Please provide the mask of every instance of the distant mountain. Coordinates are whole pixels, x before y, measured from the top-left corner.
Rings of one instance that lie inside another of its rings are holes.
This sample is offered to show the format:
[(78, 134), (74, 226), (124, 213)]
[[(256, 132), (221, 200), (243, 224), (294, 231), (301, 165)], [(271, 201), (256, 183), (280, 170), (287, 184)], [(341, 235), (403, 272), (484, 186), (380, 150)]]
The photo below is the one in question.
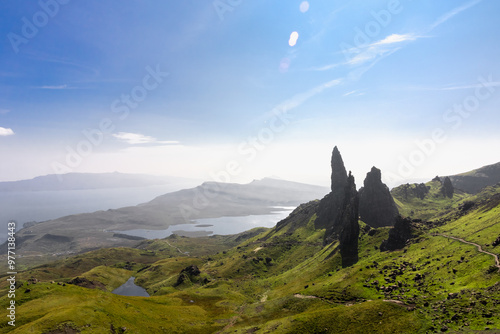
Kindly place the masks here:
[(166, 184), (181, 181), (187, 179), (167, 176), (157, 176), (138, 174), (127, 174), (115, 172), (113, 173), (72, 173), (57, 175), (53, 174), (49, 175), (36, 177), (32, 179), (26, 180), (4, 182), (0, 182), (0, 191), (47, 191), (99, 189), (112, 188), (140, 187)]
[(452, 183), (455, 188), (465, 191), (465, 192), (474, 194), (479, 192), (485, 187), (494, 185), (500, 182), (500, 162), (495, 164), (489, 165), (467, 172), (456, 175), (449, 176)]
[(18, 231), (18, 250), (31, 253), (38, 252), (44, 253), (79, 252), (83, 250), (104, 247), (128, 245), (133, 245), (135, 241), (122, 237), (111, 231), (120, 231), (136, 229), (147, 229), (154, 230), (167, 229), (170, 225), (190, 223), (193, 219), (269, 214), (276, 210), (275, 206), (296, 206), (304, 202), (321, 198), (328, 192), (329, 188), (281, 180), (267, 178), (262, 180), (256, 180), (248, 184), (239, 184), (208, 182), (194, 188), (177, 191), (160, 196), (149, 202), (139, 205), (110, 210), (68, 216), (53, 220), (45, 221)]

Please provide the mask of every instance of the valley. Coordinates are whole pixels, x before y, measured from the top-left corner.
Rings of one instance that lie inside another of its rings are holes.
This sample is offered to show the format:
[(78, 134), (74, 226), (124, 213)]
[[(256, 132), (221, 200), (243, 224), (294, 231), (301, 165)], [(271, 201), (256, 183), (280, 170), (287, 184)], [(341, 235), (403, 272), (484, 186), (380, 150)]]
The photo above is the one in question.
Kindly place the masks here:
[[(488, 186), (473, 194), (455, 190), (452, 196), (442, 194), (442, 181), (435, 179), (423, 185), (411, 185), (394, 189), (390, 192), (400, 212), (410, 212), (410, 217), (395, 217), (395, 223), (375, 228), (356, 218), (359, 228), (356, 251), (357, 260), (346, 263), (342, 243), (345, 228), (324, 227), (318, 219), (326, 211), (324, 201), (330, 201), (332, 195), (300, 204), (291, 214), (272, 228), (258, 228), (235, 235), (218, 235), (195, 238), (172, 235), (164, 239), (137, 240), (132, 247), (101, 248), (30, 268), (18, 274), (17, 302), (18, 320), (15, 331), (3, 324), (0, 332), (25, 333), (213, 333), (360, 333), (496, 333), (500, 331), (500, 272), (498, 266), (500, 227), (500, 184)], [(136, 284), (145, 289), (151, 297), (131, 297), (115, 295), (112, 291), (126, 282), (133, 275)], [(385, 189), (376, 182), (369, 186), (365, 181), (366, 193), (372, 192), (371, 186)], [(425, 187), (425, 194), (411, 190)], [(2, 292), (7, 288), (6, 283), (1, 283)], [(364, 219), (373, 219), (373, 213)]]
[[(276, 179), (253, 180), (250, 184), (226, 184), (207, 182), (194, 188), (184, 189), (162, 195), (142, 204), (114, 209), (71, 215), (29, 225), (17, 232), (18, 255), (22, 256), (24, 265), (38, 264), (53, 260), (60, 257), (104, 247), (131, 247), (144, 237), (144, 233), (135, 236), (127, 235), (128, 230), (143, 230), (154, 236), (156, 231), (166, 230), (171, 226), (176, 230), (182, 230), (182, 225), (186, 225), (186, 230), (197, 219), (254, 216), (277, 214), (306, 201), (322, 196), (327, 192), (327, 188)], [(271, 221), (280, 219), (269, 216), (266, 220)], [(201, 235), (206, 234), (205, 229), (201, 229)], [(244, 225), (251, 226), (252, 222), (250, 221)]]

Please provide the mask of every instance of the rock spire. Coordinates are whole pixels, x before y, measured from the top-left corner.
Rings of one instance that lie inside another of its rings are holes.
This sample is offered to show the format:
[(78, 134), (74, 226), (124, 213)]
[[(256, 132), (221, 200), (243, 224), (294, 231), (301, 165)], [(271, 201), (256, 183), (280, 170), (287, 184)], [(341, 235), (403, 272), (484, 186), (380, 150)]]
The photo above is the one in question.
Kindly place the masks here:
[(393, 226), (399, 213), (396, 205), (388, 187), (381, 181), (381, 172), (377, 167), (372, 167), (371, 171), (367, 173), (367, 175), (364, 181), (364, 187), (361, 188), (359, 192), (359, 211), (361, 220), (365, 223), (374, 228), (386, 226)]
[(331, 243), (337, 239), (340, 243), (339, 247), (342, 258), (342, 264), (344, 267), (352, 265), (358, 261), (358, 249), (359, 227), (358, 220), (359, 200), (354, 179), (351, 173), (347, 174), (341, 155), (337, 147), (335, 147), (332, 153), (332, 157), (331, 164), (332, 168), (331, 183), (331, 192), (320, 201), (315, 222), (315, 228), (325, 228), (324, 245)]
[(358, 241), (360, 230), (358, 221), (359, 213), (359, 198), (354, 179), (350, 172), (347, 180), (347, 184), (344, 190), (344, 201), (339, 214), (339, 220), (341, 228), (339, 237), (340, 245), (340, 251), (342, 259), (342, 266), (347, 267), (355, 264), (358, 260)]

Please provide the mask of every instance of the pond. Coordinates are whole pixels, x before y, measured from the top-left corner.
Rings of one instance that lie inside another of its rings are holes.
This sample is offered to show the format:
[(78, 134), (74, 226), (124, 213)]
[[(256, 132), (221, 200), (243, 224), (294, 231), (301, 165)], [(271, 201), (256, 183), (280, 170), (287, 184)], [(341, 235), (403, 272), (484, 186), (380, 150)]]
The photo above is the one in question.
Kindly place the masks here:
[(148, 297), (150, 296), (147, 291), (143, 288), (134, 284), (135, 277), (133, 277), (133, 276), (128, 279), (126, 283), (112, 291), (113, 295), (114, 294), (125, 296), (133, 296)]

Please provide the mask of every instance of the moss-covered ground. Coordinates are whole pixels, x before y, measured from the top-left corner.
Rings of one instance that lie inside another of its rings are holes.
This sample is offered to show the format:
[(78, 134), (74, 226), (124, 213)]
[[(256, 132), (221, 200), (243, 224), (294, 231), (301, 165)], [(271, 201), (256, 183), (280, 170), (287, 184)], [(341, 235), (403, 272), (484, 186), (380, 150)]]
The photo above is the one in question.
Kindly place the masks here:
[[(388, 236), (389, 227), (369, 231), (362, 225), (359, 243), (359, 262), (351, 267), (342, 268), (337, 243), (323, 245), (324, 230), (314, 229), (315, 214), (302, 221), (291, 220), (279, 228), (257, 230), (243, 236), (191, 238), (172, 237), (162, 240), (144, 241), (135, 248), (118, 248), (97, 250), (27, 270), (18, 274), (18, 288), (16, 292), (16, 327), (12, 328), (4, 320), (0, 325), (0, 333), (325, 333), (451, 333), (500, 333), (500, 277), (492, 256), (479, 252), (475, 246), (438, 235), (445, 234), (479, 244), (487, 251), (498, 254), (500, 246), (493, 246), (493, 242), (500, 234), (500, 214), (499, 187), (492, 187), (477, 195), (457, 194), (452, 198), (441, 198), (436, 201), (429, 198), (396, 198), (400, 209), (412, 212), (416, 222), (415, 236), (403, 249), (391, 252), (381, 252), (378, 247)], [(110, 292), (131, 276), (136, 277), (136, 283), (148, 291), (152, 297), (128, 297), (115, 295)], [(83, 277), (97, 284), (95, 290), (67, 283), (75, 277)], [(179, 272), (192, 265), (198, 266), (201, 274), (186, 277), (179, 285)], [(6, 306), (8, 302), (6, 281), (4, 277), (0, 283), (1, 295), (0, 304)], [(437, 186), (431, 186), (429, 196), (437, 195)], [(421, 210), (419, 201), (433, 202)], [(463, 210), (465, 201), (474, 203)], [(427, 225), (426, 219), (435, 221)]]

